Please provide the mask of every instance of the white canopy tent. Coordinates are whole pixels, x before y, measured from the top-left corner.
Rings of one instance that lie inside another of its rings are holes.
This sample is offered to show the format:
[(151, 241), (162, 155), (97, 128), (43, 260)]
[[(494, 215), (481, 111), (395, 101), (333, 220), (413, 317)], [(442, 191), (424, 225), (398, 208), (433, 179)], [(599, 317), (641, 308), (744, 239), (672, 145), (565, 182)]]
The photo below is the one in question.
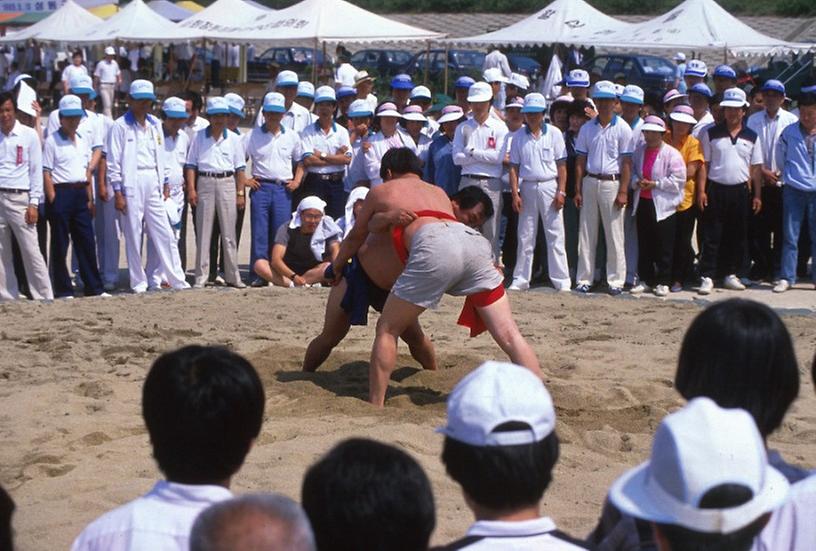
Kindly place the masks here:
[(103, 23), (102, 19), (92, 14), (72, 0), (66, 0), (65, 4), (44, 19), (24, 29), (9, 36), (0, 38), (0, 43), (15, 43), (24, 42), (30, 39), (35, 39), (41, 42), (75, 42), (77, 37), (90, 32), (94, 27)]
[(103, 43), (108, 44), (118, 40), (124, 42), (165, 43), (195, 39), (198, 34), (188, 30), (179, 29), (176, 24), (158, 14), (141, 0), (131, 0), (123, 9), (85, 34), (72, 39), (72, 43), (83, 44)]
[(676, 50), (690, 49), (695, 51), (706, 50), (717, 50), (737, 56), (770, 55), (805, 52), (816, 48), (816, 44), (791, 43), (762, 34), (734, 17), (713, 0), (687, 0), (664, 15), (634, 25), (630, 28), (600, 37), (594, 42), (596, 46), (611, 48), (653, 48)]
[(558, 43), (569, 45), (593, 45), (601, 38), (615, 33), (626, 34), (634, 25), (606, 15), (593, 7), (583, 0), (555, 0), (540, 11), (508, 27), (484, 34), (450, 39), (446, 42), (457, 44), (484, 45), (537, 46)]
[[(262, 8), (241, 0), (217, 0), (215, 2), (203, 10), (175, 25), (177, 29), (185, 33), (191, 30), (195, 32), (199, 38), (222, 39), (224, 34), (233, 31), (240, 35), (240, 29), (254, 21), (261, 19), (272, 14), (274, 10)], [(244, 43), (251, 37), (243, 35)]]

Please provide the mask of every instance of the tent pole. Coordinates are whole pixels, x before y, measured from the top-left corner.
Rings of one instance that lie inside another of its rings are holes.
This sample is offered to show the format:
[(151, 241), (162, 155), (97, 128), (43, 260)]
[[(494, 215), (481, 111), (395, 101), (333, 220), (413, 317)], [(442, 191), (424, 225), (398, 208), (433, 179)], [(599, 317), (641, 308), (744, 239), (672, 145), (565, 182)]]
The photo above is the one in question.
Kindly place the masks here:
[(312, 82), (317, 88), (317, 82), (316, 78), (317, 72), (317, 66), (318, 38), (315, 36), (313, 48), (313, 53)]
[(445, 42), (445, 49), (444, 60), (445, 64), (444, 69), (444, 82), (443, 91), (445, 95), (448, 95), (448, 90), (449, 68), (448, 58), (449, 52), (449, 43)]
[(424, 73), (423, 84), (428, 85), (429, 70), (430, 56), (431, 42), (429, 39), (426, 43), (426, 55), (424, 67)]
[(324, 41), (323, 40), (322, 45), (323, 62), (321, 65), (321, 72), (323, 72), (326, 67), (325, 66), (327, 61), (327, 57), (326, 42)]
[(728, 54), (727, 45), (724, 46), (723, 55), (723, 64), (727, 64), (728, 62)]

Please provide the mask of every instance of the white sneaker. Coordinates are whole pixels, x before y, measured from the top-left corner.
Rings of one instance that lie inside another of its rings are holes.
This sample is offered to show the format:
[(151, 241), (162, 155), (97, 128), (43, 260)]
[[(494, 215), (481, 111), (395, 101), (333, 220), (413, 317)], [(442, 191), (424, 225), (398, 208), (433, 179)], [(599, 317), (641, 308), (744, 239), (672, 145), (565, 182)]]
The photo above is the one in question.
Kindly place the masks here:
[(773, 288), (773, 292), (776, 293), (782, 293), (786, 291), (791, 287), (790, 283), (786, 280), (785, 279), (781, 279)]
[(703, 277), (700, 286), (698, 290), (698, 294), (703, 295), (707, 295), (711, 293), (714, 287), (712, 279), (708, 277)]
[(654, 292), (655, 296), (662, 297), (668, 296), (669, 292), (669, 290), (668, 286), (664, 285), (658, 285), (654, 288)]
[(104, 292), (96, 296), (103, 298), (108, 298), (112, 297), (112, 295), (106, 292)]
[(513, 280), (512, 284), (508, 287), (508, 290), (513, 291), (525, 291), (529, 289), (529, 284), (527, 283), (523, 283), (519, 281)]
[(724, 278), (723, 284), (726, 289), (733, 290), (742, 291), (746, 289), (746, 287), (740, 280), (736, 275), (732, 274)]
[(630, 294), (641, 294), (648, 291), (649, 287), (645, 284), (641, 282), (640, 281), (637, 285), (633, 286), (630, 290)]

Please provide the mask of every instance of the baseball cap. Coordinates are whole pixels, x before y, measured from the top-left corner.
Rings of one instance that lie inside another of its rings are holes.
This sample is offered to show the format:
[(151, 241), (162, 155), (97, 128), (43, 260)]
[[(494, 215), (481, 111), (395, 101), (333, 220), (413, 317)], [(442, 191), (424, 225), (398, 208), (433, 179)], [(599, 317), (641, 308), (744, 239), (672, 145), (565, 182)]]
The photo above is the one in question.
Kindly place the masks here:
[(417, 105), (410, 105), (405, 107), (402, 114), (402, 118), (405, 120), (412, 121), (426, 122), (427, 118), (423, 115), (423, 111), (421, 107)]
[(524, 98), (524, 103), (522, 109), (522, 113), (538, 113), (546, 111), (547, 106), (546, 104), (546, 100), (542, 94), (536, 92), (527, 94)]
[(502, 71), (498, 68), (489, 68), (483, 71), (483, 80), (488, 83), (499, 82), (505, 83), (509, 80), (503, 75)]
[(224, 97), (220, 96), (211, 96), (207, 98), (206, 107), (206, 114), (210, 115), (229, 114), (230, 111), (228, 102)]
[(392, 89), (410, 90), (414, 88), (414, 86), (410, 75), (404, 74), (398, 74), (393, 77), (390, 84)]
[[(762, 515), (775, 509), (786, 500), (790, 485), (781, 473), (769, 465), (763, 440), (751, 415), (740, 409), (723, 409), (706, 396), (692, 399), (683, 409), (665, 417), (658, 427), (654, 438), (650, 460), (624, 474), (612, 485), (609, 495), (611, 502), (625, 514), (656, 523), (680, 526), (696, 532), (722, 534), (731, 534), (749, 525)], [(749, 501), (741, 505), (725, 508), (700, 508), (700, 502), (708, 491), (726, 484), (735, 484), (749, 488), (753, 495)]]
[(360, 83), (367, 80), (373, 81), (375, 79), (365, 70), (361, 70), (356, 73), (354, 78), (355, 86)]
[(642, 132), (646, 131), (665, 132), (666, 130), (665, 122), (659, 117), (654, 115), (650, 115), (644, 118), (644, 124), (640, 128)]
[(529, 90), (530, 85), (528, 78), (524, 75), (517, 73), (512, 73), (508, 83), (509, 84), (521, 90)]
[(624, 89), (623, 93), (620, 98), (620, 102), (633, 103), (631, 104), (643, 105), (645, 95), (643, 90), (641, 87), (634, 85), (627, 85)]
[(58, 107), (60, 116), (67, 117), (84, 116), (85, 112), (83, 108), (81, 99), (77, 96), (72, 94), (69, 94), (64, 96), (60, 99)]
[(314, 102), (317, 104), (323, 102), (336, 102), (337, 98), (335, 91), (332, 87), (328, 86), (321, 86), (316, 89)]
[(275, 84), (276, 88), (279, 87), (283, 87), (298, 86), (299, 81), (299, 77), (294, 71), (288, 70), (284, 70), (277, 75)]
[(592, 91), (591, 96), (594, 99), (615, 99), (616, 97), (615, 85), (609, 81), (604, 80), (596, 82), (596, 83)]
[(746, 99), (746, 94), (741, 88), (733, 87), (723, 91), (723, 99), (720, 103), (720, 107), (733, 107), (740, 108), (750, 106)]
[(614, 83), (615, 93), (616, 97), (619, 98), (624, 94), (625, 88), (622, 84)]
[(379, 106), (377, 110), (376, 115), (380, 117), (393, 117), (400, 118), (401, 116), (395, 104), (390, 102), (385, 102)]
[(707, 76), (707, 66), (705, 62), (701, 60), (697, 59), (693, 59), (688, 61), (686, 68), (684, 72), (684, 76), (694, 76), (704, 78)]
[(682, 52), (677, 52), (674, 57), (673, 59), (676, 61), (685, 61), (686, 59), (686, 55)]
[(713, 93), (707, 85), (703, 83), (696, 83), (687, 91), (690, 93), (696, 93), (704, 96), (710, 99), (713, 97)]
[(228, 104), (230, 113), (239, 117), (243, 117), (244, 115), (243, 108), (244, 110), (245, 103), (244, 99), (239, 95), (235, 93), (228, 93), (224, 95), (224, 97)]
[(277, 92), (268, 92), (263, 99), (263, 106), (262, 108), (263, 112), (271, 112), (284, 113), (286, 112), (285, 99), (283, 95)]
[(464, 117), (464, 112), (460, 106), (456, 105), (448, 105), (442, 109), (440, 117), (436, 121), (441, 124), (453, 121), (459, 120)]
[(662, 100), (664, 104), (674, 100), (681, 99), (687, 97), (687, 94), (684, 94), (675, 89), (670, 90), (664, 95)]
[(180, 98), (172, 96), (165, 99), (162, 105), (162, 110), (167, 118), (186, 119), (188, 116), (186, 109), (185, 101)]
[(468, 96), (467, 98), (468, 102), (490, 102), (493, 96), (491, 85), (485, 82), (477, 82), (470, 87), (468, 91)]
[(579, 69), (574, 69), (568, 73), (566, 80), (566, 87), (577, 87), (590, 88), (590, 81), (589, 74), (585, 70)]
[(368, 117), (373, 116), (373, 111), (370, 104), (367, 100), (363, 99), (357, 99), (350, 104), (347, 115), (349, 118), (362, 117)]
[(522, 109), (524, 106), (524, 98), (517, 95), (512, 98), (505, 103), (505, 110), (515, 108)]
[(774, 91), (784, 95), (786, 94), (785, 85), (781, 81), (774, 79), (769, 79), (761, 86), (761, 91)]
[(345, 86), (340, 86), (336, 91), (336, 99), (340, 99), (352, 96), (356, 96), (357, 92), (353, 87)]
[(71, 93), (75, 95), (88, 94), (95, 98), (95, 92), (93, 88), (93, 83), (92, 78), (88, 75), (78, 75), (71, 78), (69, 82), (69, 88)]
[(116, 55), (116, 52), (114, 48), (115, 47), (109, 46), (107, 47), (106, 47), (104, 51), (105, 55)]
[(476, 81), (472, 78), (468, 76), (459, 76), (455, 82), (455, 88), (460, 88), (469, 89)]
[(690, 106), (681, 104), (676, 106), (669, 115), (670, 119), (675, 121), (694, 125), (698, 122), (694, 115), (694, 109)]
[[(521, 366), (505, 362), (487, 361), (465, 377), (456, 385), (447, 401), (447, 424), (436, 431), (450, 438), (469, 445), (481, 447), (527, 445), (542, 441), (554, 431), (556, 418), (552, 400), (542, 381), (530, 371)], [(508, 422), (524, 423), (526, 428), (510, 431), (495, 431), (496, 428)]]
[(298, 97), (304, 97), (314, 99), (315, 91), (314, 85), (310, 82), (306, 81), (301, 81), (298, 83), (297, 94)]
[(810, 86), (805, 86), (801, 87), (800, 92), (800, 93), (804, 94), (809, 93), (816, 93), (816, 85), (808, 85)]
[(430, 91), (427, 87), (423, 86), (417, 86), (412, 89), (410, 96), (410, 99), (423, 99), (432, 100), (432, 95)]
[(713, 74), (714, 77), (719, 77), (736, 80), (737, 76), (733, 68), (725, 64), (721, 64), (716, 67)]
[(152, 82), (140, 79), (132, 81), (129, 90), (129, 96), (134, 99), (139, 100), (147, 99), (150, 100), (155, 101), (156, 97), (154, 93), (154, 88)]

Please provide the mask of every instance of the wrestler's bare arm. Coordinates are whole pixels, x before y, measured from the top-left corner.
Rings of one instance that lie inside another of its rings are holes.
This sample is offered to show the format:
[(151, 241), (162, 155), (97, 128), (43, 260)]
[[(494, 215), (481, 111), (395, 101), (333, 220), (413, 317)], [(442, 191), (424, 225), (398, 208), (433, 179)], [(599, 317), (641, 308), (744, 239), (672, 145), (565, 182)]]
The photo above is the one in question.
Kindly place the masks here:
[(399, 208), (379, 212), (373, 215), (369, 221), (368, 228), (370, 233), (386, 233), (394, 226), (407, 226), (417, 218), (417, 214), (410, 210)]
[(381, 193), (377, 187), (369, 192), (365, 199), (360, 213), (356, 217), (355, 222), (351, 230), (342, 243), (337, 256), (333, 263), (333, 267), (335, 276), (335, 280), (339, 280), (342, 274), (342, 269), (351, 257), (355, 255), (359, 249), (365, 242), (370, 232), (368, 226), (370, 219), (378, 212), (383, 210), (382, 202), (380, 197)]

